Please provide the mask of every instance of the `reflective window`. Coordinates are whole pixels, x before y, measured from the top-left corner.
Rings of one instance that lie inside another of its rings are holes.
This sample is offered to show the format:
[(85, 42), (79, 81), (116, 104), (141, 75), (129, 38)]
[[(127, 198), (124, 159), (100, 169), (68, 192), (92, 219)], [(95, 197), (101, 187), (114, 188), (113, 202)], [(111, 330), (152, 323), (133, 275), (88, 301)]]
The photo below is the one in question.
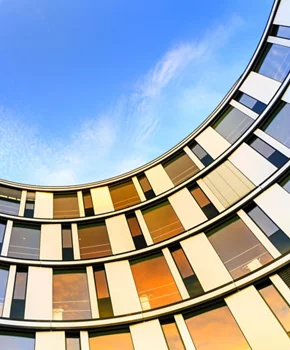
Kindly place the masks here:
[(191, 317), (187, 316), (185, 321), (190, 333), (195, 346), (197, 350), (242, 350), (251, 349), (248, 344), (227, 306), (223, 306)]
[(169, 350), (185, 350), (185, 348), (180, 336), (178, 329), (174, 320), (172, 319), (162, 323), (161, 325)]
[(286, 331), (289, 337), (290, 337), (290, 310), (289, 306), (284, 299), (272, 284), (268, 286), (263, 288), (259, 290), (260, 293), (272, 311), (278, 319)]
[(84, 224), (79, 224), (78, 227), (79, 244), (80, 250), (80, 255), (81, 259), (87, 259), (105, 256), (111, 255), (112, 253), (111, 247), (106, 227), (105, 222), (98, 222), (100, 223)]
[(189, 189), (192, 195), (208, 219), (210, 219), (214, 217), (219, 214), (218, 210), (215, 207), (204, 193), (199, 187), (199, 186), (195, 184), (196, 185), (191, 186)]
[(13, 296), (11, 306), (10, 317), (14, 319), (24, 319), (25, 307), (26, 292), (27, 284), (28, 268), (23, 268), (17, 267), (17, 270), (15, 280)]
[(3, 240), (5, 232), (6, 226), (6, 224), (0, 222), (0, 252), (1, 254)]
[(147, 200), (151, 199), (155, 197), (155, 194), (145, 174), (143, 174), (138, 176), (138, 180), (140, 184), (145, 196)]
[(18, 215), (22, 191), (2, 186), (0, 186), (0, 212), (7, 214), (14, 215)]
[(53, 278), (53, 320), (66, 320), (89, 319), (91, 318), (90, 298), (89, 297), (87, 275), (85, 271), (77, 270), (76, 271), (62, 272), (54, 271)]
[(80, 344), (80, 340), (79, 335), (73, 334), (66, 334), (66, 350), (81, 350)]
[(273, 25), (273, 29), (271, 35), (284, 38), (290, 39), (290, 27), (286, 26), (277, 25)]
[(156, 255), (131, 262), (131, 268), (139, 297), (142, 309), (145, 310), (159, 307), (180, 301), (181, 299), (180, 295), (172, 275), (165, 259), (163, 255)]
[(0, 316), (2, 316), (3, 307), (4, 305), (4, 301), (6, 290), (8, 275), (8, 269), (1, 267), (0, 270)]
[(35, 192), (27, 192), (25, 207), (24, 214), (25, 217), (33, 218), (34, 217), (35, 199)]
[(289, 148), (290, 148), (290, 104), (284, 103), (282, 102), (274, 112), (272, 117), (268, 122), (262, 129), (268, 134)]
[(246, 94), (242, 92), (239, 92), (236, 97), (235, 99), (242, 104), (253, 111), (258, 114), (260, 114), (263, 112), (267, 105)]
[(238, 278), (260, 267), (273, 259), (266, 249), (264, 247), (242, 220), (237, 217), (229, 221), (208, 233), (209, 240), (234, 279)]
[(0, 332), (0, 339), (1, 349), (10, 350), (34, 350), (35, 346), (34, 344), (35, 344), (34, 336), (26, 334), (18, 334), (5, 332), (1, 331), (3, 332)]
[(131, 206), (140, 202), (140, 199), (136, 189), (132, 181), (130, 179), (129, 181), (116, 185), (110, 186), (109, 188), (112, 200), (115, 210), (117, 210)]
[(257, 205), (253, 204), (245, 210), (251, 218), (269, 239), (271, 242), (282, 254), (290, 250), (290, 238), (262, 211)]
[(250, 126), (254, 121), (251, 117), (248, 116), (244, 113), (233, 107), (229, 107), (226, 111), (217, 121), (212, 127), (221, 135), (231, 143), (233, 143), (245, 133), (245, 132)]
[(40, 228), (32, 226), (31, 227), (15, 224), (17, 225), (13, 225), (10, 239), (8, 252), (8, 256), (11, 257), (26, 259), (31, 259), (35, 260), (39, 259), (40, 235)]
[(205, 166), (209, 165), (213, 160), (213, 159), (199, 144), (195, 141), (193, 141), (189, 147), (192, 151), (198, 158), (202, 163)]
[(279, 81), (283, 81), (289, 72), (290, 68), (290, 47), (282, 46), (277, 44), (273, 44), (267, 43), (265, 51), (263, 55), (263, 58), (259, 60), (259, 65), (256, 70), (259, 73), (268, 77)]
[(89, 342), (90, 346), (90, 350), (99, 350), (103, 349), (110, 350), (134, 350), (133, 344), (129, 330), (130, 329), (126, 329), (124, 330), (117, 330), (113, 333), (114, 332), (103, 332), (105, 333), (98, 332), (100, 333), (90, 335)]
[(135, 213), (131, 213), (133, 214), (127, 214), (126, 216), (128, 224), (136, 249), (141, 249), (146, 247), (147, 245), (144, 237), (137, 219)]
[(91, 195), (90, 190), (86, 190), (88, 191), (83, 191), (83, 198), (85, 214), (87, 216), (93, 216), (94, 214), (93, 204)]
[(62, 256), (63, 260), (73, 260), (74, 258), (73, 250), (72, 237), (71, 225), (62, 225)]
[(101, 318), (111, 317), (113, 316), (113, 312), (111, 300), (108, 286), (107, 279), (104, 267), (100, 267), (96, 269), (95, 269), (94, 273), (95, 279), (95, 283), (97, 295), (98, 303), (99, 314)]
[(287, 265), (281, 269), (280, 269), (278, 273), (279, 275), (288, 287), (290, 288), (290, 266), (289, 264)]
[(199, 171), (199, 169), (191, 159), (185, 152), (181, 153), (170, 160), (163, 164), (163, 166), (166, 172), (172, 181), (174, 185), (177, 185), (181, 183), (195, 174)]
[(289, 193), (290, 193), (290, 178), (286, 179), (286, 180), (282, 185), (285, 190)]
[(79, 217), (79, 210), (77, 193), (68, 193), (62, 194), (54, 193), (53, 198), (53, 217), (56, 218), (72, 218)]

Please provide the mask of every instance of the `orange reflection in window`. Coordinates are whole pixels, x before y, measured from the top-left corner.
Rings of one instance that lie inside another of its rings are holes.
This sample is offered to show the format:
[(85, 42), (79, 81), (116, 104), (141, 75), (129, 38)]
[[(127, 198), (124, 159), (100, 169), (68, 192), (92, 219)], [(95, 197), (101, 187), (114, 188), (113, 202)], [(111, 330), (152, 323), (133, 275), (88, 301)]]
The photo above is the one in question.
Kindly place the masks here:
[(173, 323), (163, 324), (162, 327), (166, 340), (169, 350), (183, 350), (185, 349), (176, 325), (175, 322), (171, 322)]
[(131, 206), (135, 204), (140, 203), (140, 199), (136, 189), (132, 181), (127, 181), (127, 182), (117, 185), (111, 186), (110, 188), (110, 192), (113, 203), (115, 210), (117, 210)]
[(136, 286), (141, 304), (143, 310), (159, 307), (176, 302), (181, 300), (181, 298), (178, 290), (165, 259), (163, 256), (154, 256), (131, 264), (131, 267)]
[(54, 194), (53, 203), (53, 217), (56, 218), (70, 218), (79, 217), (79, 209), (78, 202), (77, 193), (68, 193), (64, 194)]
[(90, 337), (89, 340), (90, 346), (90, 350), (102, 350), (100, 349), (109, 350), (134, 350), (134, 349), (130, 333), (128, 332), (119, 333), (113, 334), (100, 335), (95, 337)]
[(224, 306), (190, 318), (186, 320), (186, 323), (194, 343), (196, 350), (243, 350), (250, 349), (248, 344), (229, 310), (226, 306)]

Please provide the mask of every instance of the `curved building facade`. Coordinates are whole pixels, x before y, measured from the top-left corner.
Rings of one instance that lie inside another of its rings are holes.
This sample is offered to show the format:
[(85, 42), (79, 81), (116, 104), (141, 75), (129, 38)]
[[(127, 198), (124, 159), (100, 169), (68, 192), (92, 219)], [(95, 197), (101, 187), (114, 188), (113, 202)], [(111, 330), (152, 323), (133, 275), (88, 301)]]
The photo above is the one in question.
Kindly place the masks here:
[(148, 350), (247, 350), (290, 350), (290, 65), (290, 0), (275, 0), (261, 40), (245, 71), (213, 112), (193, 133), (161, 157), (129, 173), (104, 181), (78, 186), (56, 187), (43, 187), (0, 181), (0, 349), (15, 350)]

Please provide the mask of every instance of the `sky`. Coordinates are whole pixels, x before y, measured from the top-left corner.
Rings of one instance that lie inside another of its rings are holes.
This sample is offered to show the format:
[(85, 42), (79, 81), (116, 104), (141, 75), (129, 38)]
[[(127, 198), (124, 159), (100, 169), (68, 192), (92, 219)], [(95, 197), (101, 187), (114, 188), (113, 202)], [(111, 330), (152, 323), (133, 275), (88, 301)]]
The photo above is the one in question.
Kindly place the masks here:
[(180, 141), (198, 126), (212, 111), (243, 72), (259, 41), (272, 6), (272, 0), (175, 1), (171, 0), (72, 0), (0, 0), (0, 178), (23, 183), (43, 185), (65, 185), (86, 183), (104, 179), (126, 172), (144, 164), (161, 155)]

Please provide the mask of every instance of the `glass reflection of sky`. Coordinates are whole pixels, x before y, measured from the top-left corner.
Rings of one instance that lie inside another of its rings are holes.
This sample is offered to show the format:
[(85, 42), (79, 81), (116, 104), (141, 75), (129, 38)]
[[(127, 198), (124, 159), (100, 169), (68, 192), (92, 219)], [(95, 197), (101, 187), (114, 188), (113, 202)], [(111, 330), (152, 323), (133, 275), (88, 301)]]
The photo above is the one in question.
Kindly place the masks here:
[(34, 339), (32, 338), (22, 337), (7, 335), (0, 335), (0, 349), (11, 350), (34, 350)]

